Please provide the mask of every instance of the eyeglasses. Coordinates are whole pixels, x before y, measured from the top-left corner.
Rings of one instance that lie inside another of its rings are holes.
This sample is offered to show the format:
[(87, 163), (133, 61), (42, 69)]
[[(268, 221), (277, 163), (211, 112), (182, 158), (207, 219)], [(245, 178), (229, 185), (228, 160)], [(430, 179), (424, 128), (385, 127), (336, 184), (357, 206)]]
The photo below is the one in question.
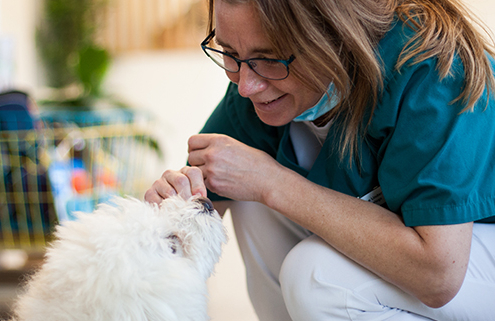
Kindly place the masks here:
[(201, 46), (206, 55), (214, 61), (219, 66), (229, 72), (236, 73), (240, 71), (241, 63), (246, 63), (255, 73), (264, 78), (272, 80), (282, 80), (288, 77), (289, 73), (289, 64), (294, 61), (295, 57), (292, 55), (286, 60), (263, 58), (255, 58), (243, 60), (235, 58), (234, 56), (220, 50), (213, 48), (207, 46), (216, 34), (214, 29), (205, 39), (201, 44)]

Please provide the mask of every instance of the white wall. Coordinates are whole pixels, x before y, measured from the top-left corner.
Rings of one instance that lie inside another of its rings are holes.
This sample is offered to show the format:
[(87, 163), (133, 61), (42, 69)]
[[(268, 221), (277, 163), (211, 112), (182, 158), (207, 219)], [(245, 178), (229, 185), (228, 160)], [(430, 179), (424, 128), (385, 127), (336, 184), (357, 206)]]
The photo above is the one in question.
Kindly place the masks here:
[(495, 21), (494, 17), (495, 7), (495, 1), (491, 0), (464, 0), (468, 8), (469, 8), (489, 27), (494, 34), (495, 32)]
[(0, 0), (0, 37), (4, 39), (9, 39), (13, 44), (13, 66), (10, 67), (13, 69), (12, 81), (14, 86), (19, 89), (30, 91), (34, 91), (38, 83), (38, 73), (36, 53), (34, 37), (35, 37), (35, 28), (37, 12), (40, 2), (36, 0)]

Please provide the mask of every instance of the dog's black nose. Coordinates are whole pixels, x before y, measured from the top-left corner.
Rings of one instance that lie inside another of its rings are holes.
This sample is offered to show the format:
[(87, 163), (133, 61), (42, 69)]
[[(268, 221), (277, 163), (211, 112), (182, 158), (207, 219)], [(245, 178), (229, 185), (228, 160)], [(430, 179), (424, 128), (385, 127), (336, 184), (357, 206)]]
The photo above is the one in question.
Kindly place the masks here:
[(206, 213), (210, 213), (214, 211), (214, 207), (212, 203), (208, 198), (204, 197), (199, 197), (195, 200), (198, 202), (204, 207)]

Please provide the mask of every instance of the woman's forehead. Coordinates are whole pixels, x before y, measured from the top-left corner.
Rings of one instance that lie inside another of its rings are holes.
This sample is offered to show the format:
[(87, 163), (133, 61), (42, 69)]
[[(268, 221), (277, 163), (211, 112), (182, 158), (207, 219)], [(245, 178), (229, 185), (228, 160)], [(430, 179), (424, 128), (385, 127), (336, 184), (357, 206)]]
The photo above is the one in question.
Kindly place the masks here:
[(259, 16), (256, 10), (252, 5), (244, 3), (242, 4), (230, 4), (226, 2), (231, 0), (221, 0), (215, 5), (216, 27), (216, 33), (215, 42), (223, 47), (230, 48), (238, 50), (243, 49), (249, 49), (250, 52), (255, 52), (262, 53), (273, 52), (270, 42), (265, 32), (262, 27)]

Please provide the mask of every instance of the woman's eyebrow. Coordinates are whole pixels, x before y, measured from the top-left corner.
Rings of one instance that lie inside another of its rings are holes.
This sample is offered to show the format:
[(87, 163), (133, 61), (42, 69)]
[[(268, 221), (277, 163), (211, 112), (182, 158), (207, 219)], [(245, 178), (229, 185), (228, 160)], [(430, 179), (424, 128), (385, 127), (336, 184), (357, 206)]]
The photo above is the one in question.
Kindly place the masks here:
[[(251, 50), (251, 53), (256, 54), (272, 54), (275, 52), (272, 50), (273, 49), (260, 47), (261, 48), (253, 48), (255, 49)], [(220, 46), (227, 49), (235, 49), (230, 46), (230, 45), (215, 37), (214, 40), (215, 43)]]
[(231, 48), (228, 44), (220, 40), (215, 36), (214, 38), (214, 42), (219, 46), (226, 48)]

